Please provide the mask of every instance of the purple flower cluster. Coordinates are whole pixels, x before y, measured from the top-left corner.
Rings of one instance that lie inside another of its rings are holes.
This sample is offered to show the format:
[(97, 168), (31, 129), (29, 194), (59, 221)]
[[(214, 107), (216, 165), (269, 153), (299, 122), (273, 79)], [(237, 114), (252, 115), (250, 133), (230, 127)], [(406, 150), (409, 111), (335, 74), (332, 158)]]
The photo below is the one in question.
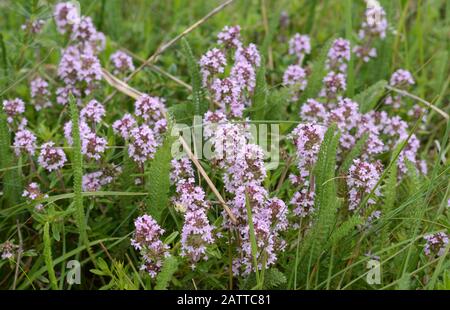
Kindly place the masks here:
[(351, 54), (350, 42), (342, 38), (338, 38), (333, 42), (332, 46), (328, 52), (328, 58), (327, 56), (326, 66), (327, 70), (344, 73), (347, 71), (347, 64), (350, 60)]
[(424, 238), (426, 241), (425, 248), (424, 246), (424, 251), (426, 255), (431, 257), (440, 256), (444, 255), (449, 242), (449, 236), (444, 232), (438, 232), (438, 233), (426, 235)]
[(50, 141), (45, 143), (41, 146), (41, 151), (38, 158), (38, 163), (45, 169), (50, 172), (62, 168), (67, 160), (65, 153), (62, 149), (54, 146), (54, 142)]
[(91, 122), (95, 124), (99, 124), (104, 116), (106, 112), (104, 106), (96, 100), (94, 99), (89, 101), (87, 105), (80, 111), (80, 117), (84, 120), (82, 121)]
[[(247, 125), (227, 123), (220, 117), (215, 119), (213, 113), (209, 112), (205, 115), (205, 119), (216, 126), (212, 138), (214, 149), (215, 160), (220, 168), (224, 170), (223, 177), (225, 188), (233, 197), (228, 203), (234, 216), (236, 217), (237, 223), (233, 223), (226, 212), (223, 212), (225, 227), (236, 230), (240, 237), (240, 245), (237, 256), (233, 261), (233, 273), (238, 274), (247, 274), (254, 270), (253, 266), (247, 208), (247, 202), (250, 205), (258, 248), (258, 269), (265, 268), (275, 263), (278, 252), (284, 250), (285, 244), (280, 235), (287, 227), (287, 207), (284, 202), (275, 197), (269, 199), (269, 194), (262, 184), (266, 176), (266, 170), (264, 164), (264, 153), (259, 146), (249, 143), (251, 137)], [(262, 257), (267, 258), (263, 267)]]
[[(382, 169), (382, 164), (378, 162), (373, 163), (362, 161), (359, 159), (355, 159), (352, 165), (349, 170), (349, 175), (347, 179), (347, 184), (349, 191), (349, 210), (354, 210), (358, 207), (364, 196), (370, 193), (375, 187), (381, 175)], [(375, 200), (371, 196), (367, 202), (370, 206), (371, 205), (375, 204)], [(376, 196), (380, 196), (381, 194), (378, 186), (373, 193)]]
[(119, 135), (124, 139), (128, 139), (131, 131), (134, 127), (136, 127), (137, 122), (136, 121), (131, 114), (127, 113), (122, 117), (122, 119), (117, 120), (113, 123), (112, 127), (115, 133)]
[(153, 158), (153, 156), (156, 151), (157, 145), (158, 145), (153, 130), (149, 128), (150, 127), (144, 124), (140, 126), (133, 128), (130, 132), (130, 143), (128, 147), (128, 153), (130, 157), (136, 162), (141, 165), (149, 159)]
[[(39, 199), (46, 198), (48, 197), (48, 195), (42, 193), (38, 184), (34, 182), (32, 182), (26, 186), (22, 194), (22, 197), (24, 197), (32, 201)], [(43, 210), (43, 205), (39, 203), (35, 205), (35, 209), (39, 212)]]
[(3, 103), (3, 110), (5, 113), (7, 117), (7, 123), (12, 124), (16, 119), (19, 123), (20, 120), (19, 116), (25, 112), (25, 104), (22, 99), (18, 98), (14, 99), (8, 100), (4, 100)]
[(8, 240), (1, 244), (0, 245), (0, 250), (2, 253), (1, 259), (8, 260), (16, 256), (17, 251), (19, 248), (19, 246), (15, 244), (14, 244), (13, 240)]
[(172, 170), (170, 178), (172, 183), (176, 185), (176, 195), (174, 201), (176, 208), (184, 213), (184, 223), (182, 231), (181, 244), (182, 244), (181, 255), (189, 258), (193, 268), (195, 268), (195, 264), (202, 259), (207, 261), (208, 257), (206, 251), (208, 245), (214, 242), (213, 232), (214, 228), (209, 222), (207, 215), (207, 211), (210, 207), (209, 202), (205, 200), (205, 193), (201, 187), (195, 185), (194, 172), (190, 162), (186, 156), (178, 160), (176, 159), (172, 160)]
[[(414, 79), (409, 71), (403, 69), (399, 69), (393, 73), (390, 79), (389, 85), (394, 87), (405, 90), (406, 89), (411, 85), (414, 85), (415, 83)], [(386, 97), (385, 103), (388, 105), (392, 105), (394, 109), (396, 109), (400, 108), (401, 104), (401, 97), (403, 97), (399, 94), (394, 94), (396, 95), (390, 95)]]
[(141, 117), (144, 121), (146, 123), (150, 125), (154, 125), (158, 121), (164, 118), (164, 114), (166, 113), (166, 107), (165, 109), (164, 99), (157, 97), (152, 97), (145, 94), (136, 100), (135, 105), (135, 115)]
[[(256, 80), (256, 68), (260, 66), (261, 58), (255, 44), (251, 44), (244, 46), (240, 40), (240, 26), (230, 27), (226, 26), (218, 36), (218, 42), (223, 48), (214, 48), (206, 52), (201, 58), (199, 62), (203, 84), (210, 92), (214, 101), (221, 107), (220, 111), (232, 117), (242, 117), (245, 107), (251, 104), (250, 96), (254, 91)], [(232, 65), (228, 76), (223, 76), (227, 63), (231, 63)], [(229, 62), (227, 59), (227, 55), (231, 55)]]
[(163, 243), (160, 239), (164, 232), (164, 231), (150, 215), (145, 214), (137, 218), (134, 223), (135, 227), (135, 231), (131, 243), (134, 248), (139, 251), (143, 259), (143, 265), (141, 266), (141, 270), (146, 270), (153, 279), (160, 271), (163, 265), (163, 260), (170, 255), (168, 251), (169, 250), (169, 246)]
[(355, 46), (353, 50), (357, 57), (363, 59), (364, 62), (368, 62), (372, 58), (376, 57), (377, 53), (376, 48), (373, 47), (373, 41), (377, 38), (384, 39), (386, 35), (386, 31), (388, 26), (385, 12), (383, 8), (377, 0), (366, 0), (367, 7), (365, 11), (365, 18), (361, 25), (361, 29), (359, 30), (359, 34), (360, 44)]
[(307, 75), (305, 70), (301, 66), (297, 65), (290, 65), (284, 73), (283, 78), (283, 86), (289, 86), (291, 90), (291, 101), (297, 101), (299, 97), (300, 92), (305, 91), (307, 84)]
[(32, 103), (33, 103), (36, 110), (36, 111), (40, 111), (43, 108), (47, 108), (52, 106), (52, 104), (50, 100), (50, 92), (48, 89), (48, 84), (45, 80), (40, 77), (36, 77), (38, 78), (33, 79), (30, 84)]
[(65, 85), (56, 90), (58, 104), (67, 104), (70, 93), (79, 98), (82, 94), (89, 95), (96, 88), (98, 83), (102, 78), (102, 71), (99, 59), (97, 58), (96, 54), (104, 49), (105, 39), (103, 33), (97, 31), (90, 17), (80, 16), (76, 6), (69, 2), (64, 3), (60, 3), (55, 6), (54, 18), (59, 32), (64, 33), (69, 32), (72, 45), (68, 46), (64, 51), (58, 69), (58, 75)]
[(125, 53), (121, 51), (117, 51), (110, 56), (110, 60), (112, 63), (114, 67), (114, 71), (112, 72), (115, 74), (121, 74), (125, 73), (129, 71), (134, 71), (135, 69), (132, 58), (128, 55)]
[(294, 196), (289, 203), (295, 207), (294, 214), (301, 217), (306, 217), (314, 212), (314, 201), (315, 193), (314, 184), (309, 182), (309, 177), (315, 164), (324, 135), (326, 128), (322, 125), (311, 123), (297, 125), (291, 134), (291, 138), (292, 138), (296, 147), (297, 163), (297, 167), (299, 172), (299, 176), (291, 175), (290, 178), (296, 186), (301, 188), (293, 194)]
[(295, 55), (298, 59), (298, 63), (301, 64), (305, 55), (310, 54), (311, 50), (310, 37), (307, 35), (302, 35), (298, 33), (296, 33), (289, 41), (289, 54), (291, 55)]
[(33, 34), (37, 34), (41, 32), (44, 25), (45, 25), (45, 21), (41, 19), (38, 19), (34, 20), (27, 20), (21, 27), (21, 29), (28, 33)]
[(229, 49), (238, 48), (242, 46), (242, 44), (240, 36), (240, 26), (238, 25), (236, 26), (225, 26), (221, 32), (217, 35), (218, 40), (217, 42), (222, 45), (227, 49)]
[(114, 166), (108, 167), (98, 171), (93, 172), (83, 175), (82, 180), (82, 187), (83, 191), (89, 192), (93, 192), (97, 191), (101, 189), (101, 187), (105, 186), (113, 182), (114, 178), (121, 174), (122, 170), (121, 166)]
[(13, 144), (15, 153), (18, 157), (21, 153), (27, 153), (31, 156), (33, 156), (36, 148), (36, 137), (30, 130), (26, 129), (22, 129), (18, 131), (17, 131), (14, 138), (14, 142)]

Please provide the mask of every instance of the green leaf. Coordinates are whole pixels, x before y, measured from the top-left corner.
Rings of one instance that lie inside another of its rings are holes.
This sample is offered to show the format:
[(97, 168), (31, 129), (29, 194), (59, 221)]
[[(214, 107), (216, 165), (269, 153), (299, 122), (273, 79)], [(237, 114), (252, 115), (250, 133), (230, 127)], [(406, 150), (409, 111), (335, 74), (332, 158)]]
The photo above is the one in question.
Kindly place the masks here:
[(378, 101), (383, 95), (385, 90), (385, 86), (387, 85), (387, 81), (383, 80), (379, 81), (355, 96), (354, 99), (359, 105), (359, 109), (361, 113), (366, 113), (374, 109)]
[(188, 69), (191, 77), (192, 93), (192, 100), (189, 104), (190, 108), (189, 111), (194, 115), (198, 115), (203, 116), (207, 112), (208, 108), (208, 103), (205, 99), (202, 84), (202, 80), (198, 64), (193, 54), (189, 44), (187, 40), (183, 37), (182, 43), (184, 54), (187, 60)]
[(150, 166), (147, 172), (148, 176), (148, 191), (149, 195), (148, 200), (148, 213), (158, 222), (160, 222), (162, 213), (168, 206), (169, 202), (169, 197), (168, 193), (170, 186), (170, 178), (171, 162), (172, 156), (171, 151), (172, 143), (174, 138), (168, 134), (166, 134), (162, 145), (156, 152), (153, 160), (151, 161)]
[[(3, 178), (2, 182), (4, 195), (8, 203), (2, 204), (7, 207), (9, 202), (10, 207), (11, 206), (18, 204), (20, 200), (22, 187), (21, 182), (18, 171), (21, 168), (16, 163), (10, 148), (11, 139), (9, 130), (7, 125), (6, 116), (3, 110), (4, 109), (0, 109), (0, 168), (4, 169)], [(11, 167), (18, 167), (14, 169), (7, 169)]]
[(166, 290), (169, 283), (173, 275), (177, 270), (178, 268), (178, 263), (179, 265), (177, 258), (173, 256), (168, 256), (165, 260), (162, 268), (156, 279), (155, 291), (156, 290)]
[(319, 55), (312, 65), (312, 73), (308, 80), (307, 86), (299, 101), (301, 103), (305, 102), (308, 98), (316, 98), (318, 95), (322, 87), (323, 78), (325, 77), (326, 73), (326, 61), (329, 49), (331, 48), (332, 44), (335, 39), (336, 38), (332, 37), (323, 46)]
[(261, 65), (258, 69), (256, 75), (256, 82), (255, 89), (253, 97), (252, 110), (252, 120), (264, 120), (267, 108), (267, 92), (268, 94), (266, 79), (265, 75), (266, 73), (263, 58), (261, 61)]

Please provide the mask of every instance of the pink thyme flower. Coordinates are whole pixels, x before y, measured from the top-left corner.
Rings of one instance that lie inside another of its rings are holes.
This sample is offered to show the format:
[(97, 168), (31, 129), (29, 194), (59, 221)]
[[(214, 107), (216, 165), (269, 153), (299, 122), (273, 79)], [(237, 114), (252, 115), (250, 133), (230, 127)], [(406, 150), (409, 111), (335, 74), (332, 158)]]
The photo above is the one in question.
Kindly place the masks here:
[(219, 111), (214, 111), (216, 112), (207, 111), (209, 112), (206, 112), (203, 118), (203, 134), (206, 138), (210, 138), (213, 135), (217, 128), (219, 124), (223, 124), (227, 122), (227, 119), (225, 114)]
[(423, 237), (426, 241), (425, 248), (424, 246), (424, 251), (426, 255), (431, 257), (440, 256), (444, 255), (449, 242), (449, 236), (444, 232), (440, 232), (433, 234), (429, 234)]
[(93, 99), (88, 102), (88, 103), (80, 112), (80, 117), (86, 120), (96, 124), (100, 123), (102, 119), (106, 112), (104, 107), (101, 103), (94, 99)]
[(283, 86), (290, 86), (292, 93), (291, 97), (291, 101), (298, 101), (299, 93), (305, 90), (307, 85), (307, 78), (306, 71), (298, 65), (290, 65), (284, 73), (283, 78)]
[(133, 128), (130, 133), (130, 143), (128, 147), (128, 153), (131, 158), (137, 163), (142, 164), (147, 160), (152, 158), (156, 150), (157, 144), (154, 133), (146, 124)]
[(299, 191), (296, 192), (292, 198), (290, 202), (290, 204), (294, 206), (295, 208), (293, 211), (295, 215), (303, 218), (314, 213), (315, 209), (314, 207), (315, 197), (315, 193), (313, 190), (309, 190), (309, 189), (305, 187)]
[(256, 45), (252, 43), (251, 43), (246, 47), (239, 47), (236, 51), (235, 55), (235, 59), (236, 63), (243, 61), (247, 62), (251, 65), (255, 67), (259, 67), (261, 63), (261, 57)]
[(3, 103), (3, 110), (6, 114), (7, 118), (7, 122), (11, 124), (17, 116), (22, 115), (25, 111), (25, 103), (20, 98), (17, 98), (9, 100), (4, 100)]
[(242, 89), (246, 88), (248, 92), (251, 93), (253, 92), (256, 82), (256, 73), (252, 65), (244, 59), (236, 62), (231, 69), (230, 76), (237, 84), (241, 86)]
[(332, 46), (328, 52), (328, 57), (326, 63), (327, 70), (340, 72), (345, 73), (347, 69), (347, 64), (350, 60), (351, 53), (350, 48), (350, 42), (342, 38), (338, 38), (333, 42)]
[(61, 148), (54, 146), (54, 142), (50, 141), (45, 143), (41, 146), (41, 150), (40, 154), (38, 158), (38, 163), (45, 169), (50, 172), (62, 168), (67, 160), (66, 156), (64, 152)]
[(164, 99), (157, 97), (152, 97), (146, 94), (145, 94), (136, 100), (135, 105), (135, 115), (140, 116), (145, 121), (149, 124), (153, 124), (164, 117), (164, 114), (166, 110), (164, 102)]
[(363, 59), (364, 62), (368, 62), (371, 58), (375, 58), (377, 55), (376, 49), (372, 46), (374, 39), (378, 38), (383, 39), (385, 38), (388, 25), (387, 23), (386, 14), (384, 10), (378, 1), (374, 0), (366, 0), (367, 7), (365, 13), (365, 18), (361, 25), (361, 29), (359, 31), (359, 36), (360, 44), (355, 46), (353, 50), (357, 57)]
[(214, 100), (221, 106), (221, 112), (229, 111), (230, 114), (235, 117), (242, 117), (245, 106), (241, 99), (242, 88), (238, 81), (233, 78), (229, 77), (222, 79), (216, 78), (213, 82), (211, 86), (212, 91), (214, 96)]
[(131, 131), (137, 124), (136, 120), (133, 118), (131, 114), (127, 113), (122, 117), (122, 119), (117, 120), (113, 123), (112, 127), (115, 133), (120, 135), (123, 139), (128, 139)]
[(296, 55), (299, 60), (300, 61), (306, 54), (310, 54), (311, 50), (311, 48), (310, 39), (308, 35), (302, 35), (298, 33), (296, 33), (289, 41), (289, 54), (292, 55)]
[(56, 100), (58, 104), (62, 105), (66, 105), (69, 101), (69, 95), (72, 94), (76, 100), (79, 106), (81, 102), (80, 98), (81, 96), (81, 92), (74, 86), (69, 84), (63, 87), (58, 88), (56, 91), (56, 96), (57, 96)]
[(223, 71), (227, 63), (225, 54), (221, 50), (214, 48), (206, 52), (200, 59), (199, 63), (202, 76), (203, 85), (206, 86), (210, 83), (211, 78), (216, 74), (225, 72)]
[(307, 122), (312, 123), (323, 124), (328, 117), (327, 112), (323, 104), (313, 99), (307, 99), (306, 103), (305, 103), (301, 106), (300, 115), (301, 120)]
[(300, 124), (292, 131), (291, 136), (293, 140), (296, 147), (296, 150), (298, 162), (297, 165), (300, 173), (300, 177), (304, 179), (309, 176), (312, 169), (317, 159), (318, 154), (325, 132), (326, 128), (322, 125), (312, 124)]
[[(362, 161), (359, 159), (355, 159), (352, 165), (349, 170), (349, 174), (347, 180), (347, 185), (349, 189), (349, 210), (355, 210), (359, 205), (363, 197), (371, 192), (375, 187), (381, 175), (382, 169), (382, 165), (380, 162), (372, 163)], [(372, 197), (367, 200), (368, 205), (372, 205), (376, 202)], [(378, 186), (374, 192), (374, 196), (380, 196), (381, 194)]]
[(110, 56), (110, 61), (113, 63), (114, 69), (113, 73), (116, 74), (125, 73), (129, 71), (134, 71), (135, 69), (132, 58), (124, 52), (122, 51), (117, 51)]
[(131, 240), (131, 244), (135, 249), (139, 251), (143, 258), (143, 264), (141, 267), (142, 270), (146, 270), (153, 279), (162, 269), (164, 259), (170, 255), (168, 251), (169, 250), (169, 246), (163, 243), (160, 239), (164, 232), (164, 231), (150, 215), (145, 214), (137, 218), (134, 223), (135, 227), (135, 231), (132, 239)]
[(27, 153), (32, 156), (33, 156), (36, 148), (36, 136), (30, 131), (26, 129), (23, 129), (16, 132), (13, 145), (14, 147), (15, 153), (18, 157), (21, 153)]
[[(73, 144), (72, 125), (72, 121), (69, 121), (64, 124), (64, 128), (63, 129), (65, 138), (68, 144), (68, 145), (72, 146)], [(79, 125), (80, 139), (83, 140), (86, 135), (91, 133), (92, 132), (90, 128), (87, 123), (83, 120), (80, 120)]]
[(35, 20), (27, 20), (21, 27), (22, 30), (31, 34), (36, 34), (40, 33), (42, 29), (45, 24), (45, 21), (41, 19), (37, 19)]
[(56, 4), (54, 12), (54, 16), (55, 22), (57, 26), (58, 31), (62, 34), (72, 30), (72, 26), (80, 21), (79, 13), (76, 6), (71, 2), (60, 3)]
[(32, 80), (30, 85), (32, 102), (34, 106), (37, 111), (41, 110), (43, 108), (51, 107), (52, 105), (50, 101), (50, 92), (48, 89), (48, 83), (43, 79), (39, 77), (38, 77), (33, 80)]
[[(30, 201), (34, 201), (38, 199), (47, 198), (48, 196), (47, 194), (43, 194), (40, 190), (40, 188), (38, 184), (34, 182), (32, 182), (26, 186), (22, 194), (22, 197), (28, 198)], [(43, 210), (43, 205), (39, 203), (35, 205), (35, 209), (39, 212)]]
[(99, 52), (103, 50), (105, 46), (105, 38), (103, 33), (97, 31), (92, 21), (91, 17), (82, 16), (78, 23), (75, 23), (72, 28), (71, 39), (78, 42), (82, 44), (83, 48), (88, 49), (95, 53)]
[(1, 244), (0, 245), (0, 250), (2, 253), (1, 259), (8, 260), (16, 256), (19, 246), (15, 244), (14, 245), (14, 240), (8, 241), (10, 240), (8, 240)]
[(242, 46), (242, 44), (240, 40), (240, 26), (238, 25), (236, 26), (225, 26), (221, 32), (217, 35), (218, 40), (218, 44), (221, 44), (225, 46), (225, 48), (229, 49), (234, 48), (238, 48)]
[(187, 256), (191, 262), (194, 269), (195, 263), (199, 261), (200, 259), (207, 260), (208, 258), (206, 251), (208, 245), (212, 244), (214, 240), (212, 233), (214, 228), (210, 223), (206, 215), (206, 209), (189, 210), (185, 213), (184, 220), (185, 220), (182, 231), (181, 238), (181, 256)]
[(98, 160), (101, 158), (101, 154), (105, 152), (107, 144), (107, 142), (105, 138), (97, 136), (95, 133), (91, 132), (83, 136), (81, 140), (81, 153), (85, 155), (86, 155), (87, 158)]
[(324, 86), (320, 93), (320, 97), (325, 97), (329, 99), (335, 99), (339, 93), (340, 93), (346, 90), (346, 78), (344, 74), (331, 71), (324, 77), (323, 82)]

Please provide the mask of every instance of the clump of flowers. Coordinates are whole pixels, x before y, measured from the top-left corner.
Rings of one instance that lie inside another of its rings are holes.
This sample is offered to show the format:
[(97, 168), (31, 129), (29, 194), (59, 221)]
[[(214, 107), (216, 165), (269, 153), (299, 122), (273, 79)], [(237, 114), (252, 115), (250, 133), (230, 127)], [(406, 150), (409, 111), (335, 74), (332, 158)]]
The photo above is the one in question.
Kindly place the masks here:
[(166, 110), (165, 108), (164, 99), (157, 97), (152, 97), (148, 95), (144, 94), (135, 102), (135, 115), (141, 117), (147, 124), (152, 125), (163, 118), (164, 118), (164, 114)]
[(89, 101), (87, 105), (80, 111), (80, 117), (85, 120), (96, 124), (100, 123), (102, 119), (106, 112), (104, 106), (96, 100), (94, 99)]
[[(35, 182), (32, 182), (26, 186), (22, 194), (22, 197), (24, 197), (31, 201), (34, 201), (38, 199), (47, 198), (48, 196), (47, 194), (43, 194), (40, 189), (39, 185)], [(43, 209), (43, 205), (39, 203), (35, 205), (36, 212), (37, 211), (42, 211)]]
[(8, 240), (1, 244), (0, 245), (0, 250), (2, 253), (1, 259), (8, 260), (16, 256), (17, 251), (19, 248), (19, 246), (14, 243), (14, 240)]
[(224, 72), (224, 69), (227, 63), (225, 54), (221, 50), (217, 48), (213, 48), (213, 49), (206, 52), (201, 58), (199, 62), (200, 67), (202, 76), (203, 86), (207, 86), (211, 83), (210, 78), (216, 74), (220, 74)]
[(36, 137), (30, 130), (24, 129), (22, 129), (17, 132), (16, 132), (13, 145), (15, 153), (18, 157), (21, 153), (27, 153), (31, 156), (35, 154), (34, 153), (36, 148)]
[[(396, 87), (396, 88), (404, 90), (408, 88), (408, 86), (416, 84), (413, 78), (411, 73), (408, 71), (403, 69), (399, 69), (393, 73), (391, 77), (389, 82), (390, 86)], [(395, 95), (390, 95), (386, 97), (385, 103), (388, 105), (392, 105), (394, 109), (396, 109), (400, 108), (401, 102), (401, 98), (402, 98), (401, 94), (396, 93)]]
[[(363, 197), (371, 192), (375, 187), (381, 175), (382, 170), (382, 166), (380, 162), (372, 163), (362, 161), (356, 158), (349, 170), (349, 175), (347, 179), (347, 185), (349, 189), (349, 210), (355, 210), (359, 205)], [(367, 200), (367, 204), (371, 205), (375, 203), (375, 200), (371, 197)], [(380, 196), (381, 194), (378, 186), (374, 192), (374, 196)]]
[(283, 78), (283, 86), (290, 86), (292, 94), (291, 97), (291, 101), (297, 101), (299, 97), (300, 92), (305, 90), (307, 85), (307, 75), (305, 70), (298, 65), (290, 65), (284, 73)]
[(224, 45), (227, 49), (238, 48), (242, 46), (242, 44), (240, 36), (240, 26), (238, 25), (236, 26), (225, 26), (221, 32), (217, 35), (218, 41), (218, 43)]
[[(237, 117), (242, 117), (245, 107), (251, 105), (251, 95), (254, 91), (256, 80), (256, 68), (260, 66), (261, 58), (255, 44), (251, 44), (244, 46), (240, 39), (240, 26), (228, 27), (227, 25), (218, 36), (218, 43), (222, 48), (214, 48), (206, 52), (201, 58), (199, 62), (203, 84), (211, 94), (212, 98), (220, 107), (220, 111), (228, 116)], [(231, 65), (229, 76), (224, 76), (227, 63)]]
[(184, 222), (181, 240), (182, 247), (181, 255), (189, 258), (193, 269), (198, 261), (202, 259), (207, 260), (208, 258), (206, 252), (207, 246), (214, 242), (213, 233), (214, 228), (209, 222), (207, 215), (207, 211), (210, 207), (209, 202), (205, 200), (205, 193), (201, 187), (195, 185), (194, 171), (188, 158), (183, 157), (178, 160), (176, 159), (172, 160), (172, 171), (170, 177), (172, 184), (176, 185), (176, 195), (174, 201), (176, 208), (184, 213)]
[(67, 31), (71, 31), (73, 25), (79, 22), (80, 19), (78, 10), (76, 6), (71, 2), (60, 3), (56, 4), (54, 11), (54, 16), (55, 22), (57, 26), (58, 31), (62, 34), (66, 33)]
[(337, 73), (333, 71), (331, 71), (324, 77), (323, 82), (324, 86), (320, 94), (321, 97), (324, 97), (330, 100), (337, 98), (338, 94), (339, 94), (346, 90), (346, 77), (345, 75), (341, 73)]
[(3, 103), (3, 110), (5, 113), (7, 117), (7, 122), (11, 124), (12, 124), (14, 120), (17, 120), (19, 116), (25, 112), (25, 104), (22, 99), (18, 98), (13, 99), (9, 100), (4, 100)]
[(33, 20), (27, 20), (21, 27), (21, 29), (28, 33), (33, 34), (37, 34), (41, 32), (44, 25), (45, 25), (45, 21), (41, 19), (37, 19)]
[(444, 255), (446, 248), (447, 247), (449, 242), (449, 238), (447, 234), (444, 232), (438, 232), (438, 233), (426, 235), (424, 238), (426, 241), (425, 248), (424, 246), (424, 251), (426, 255), (431, 257), (440, 256)]
[(33, 79), (30, 84), (32, 103), (33, 103), (36, 110), (36, 111), (40, 111), (41, 109), (51, 107), (52, 105), (50, 99), (50, 92), (48, 89), (48, 84), (45, 80), (40, 77), (36, 77), (38, 78)]
[(137, 124), (136, 120), (133, 118), (131, 114), (127, 113), (122, 117), (122, 119), (117, 120), (113, 123), (112, 127), (115, 133), (120, 135), (123, 139), (128, 139), (131, 131)]
[(338, 38), (333, 42), (332, 46), (328, 52), (328, 58), (327, 56), (326, 66), (327, 70), (344, 73), (347, 71), (347, 64), (350, 60), (351, 55), (350, 44), (348, 40), (342, 38)]
[(296, 33), (289, 41), (289, 54), (297, 57), (299, 65), (303, 60), (305, 56), (305, 55), (310, 54), (311, 50), (311, 48), (310, 39), (308, 35), (302, 35), (298, 33)]
[(116, 74), (122, 74), (130, 71), (134, 71), (135, 69), (132, 58), (124, 52), (122, 51), (117, 51), (110, 56), (110, 60), (112, 63), (114, 67), (114, 69), (113, 73)]
[(386, 14), (383, 8), (378, 1), (374, 0), (366, 0), (367, 7), (365, 11), (365, 18), (361, 25), (358, 36), (359, 36), (360, 43), (354, 47), (353, 51), (357, 57), (362, 59), (364, 62), (368, 62), (372, 58), (377, 57), (377, 51), (375, 47), (373, 47), (373, 41), (377, 38), (384, 39), (386, 36), (386, 31), (388, 26), (386, 18)]
[(130, 133), (130, 143), (128, 147), (128, 153), (131, 158), (136, 162), (142, 164), (147, 160), (152, 158), (155, 152), (157, 147), (157, 142), (154, 133), (146, 124), (133, 128)]
[(67, 160), (65, 153), (62, 149), (54, 146), (54, 142), (50, 141), (45, 143), (41, 146), (41, 151), (38, 158), (38, 163), (45, 169), (50, 172), (62, 168)]
[(299, 176), (293, 175), (290, 176), (291, 182), (300, 189), (294, 193), (293, 197), (289, 203), (294, 206), (294, 214), (301, 217), (306, 217), (314, 212), (314, 205), (315, 191), (314, 184), (309, 182), (309, 177), (317, 159), (319, 150), (325, 133), (326, 126), (310, 123), (308, 124), (301, 124), (296, 127), (291, 134), (292, 139), (296, 148), (297, 161), (297, 167), (299, 172)]
[(82, 185), (83, 191), (95, 192), (101, 189), (101, 187), (105, 186), (113, 182), (114, 178), (118, 176), (122, 172), (122, 168), (118, 166), (113, 166), (109, 168), (108, 167), (101, 170), (85, 174), (82, 178)]
[(135, 227), (135, 231), (131, 243), (134, 248), (139, 251), (143, 259), (143, 265), (141, 266), (141, 270), (146, 270), (153, 279), (162, 269), (164, 259), (170, 255), (168, 251), (169, 250), (169, 246), (163, 243), (160, 239), (164, 232), (164, 231), (150, 215), (145, 214), (137, 218), (134, 223)]
[(87, 158), (98, 160), (101, 158), (101, 154), (105, 152), (107, 144), (107, 142), (105, 138), (97, 136), (95, 133), (89, 132), (91, 133), (85, 134), (81, 140), (81, 153), (85, 155), (86, 155)]
[[(212, 137), (215, 155), (213, 160), (224, 170), (223, 177), (225, 189), (234, 197), (227, 203), (237, 222), (233, 222), (227, 212), (223, 211), (224, 227), (235, 230), (239, 235), (241, 245), (238, 249), (238, 254), (234, 260), (232, 268), (234, 274), (247, 274), (254, 270), (253, 266), (247, 209), (248, 202), (252, 213), (258, 250), (258, 257), (266, 257), (265, 266), (261, 261), (258, 265), (257, 269), (266, 268), (277, 261), (277, 253), (284, 250), (285, 243), (279, 234), (287, 228), (287, 208), (284, 202), (275, 197), (270, 198), (266, 190), (262, 185), (266, 172), (263, 161), (264, 157), (263, 151), (259, 146), (249, 143), (250, 136), (246, 125), (221, 122), (219, 118)], [(207, 113), (210, 120), (213, 114)]]

